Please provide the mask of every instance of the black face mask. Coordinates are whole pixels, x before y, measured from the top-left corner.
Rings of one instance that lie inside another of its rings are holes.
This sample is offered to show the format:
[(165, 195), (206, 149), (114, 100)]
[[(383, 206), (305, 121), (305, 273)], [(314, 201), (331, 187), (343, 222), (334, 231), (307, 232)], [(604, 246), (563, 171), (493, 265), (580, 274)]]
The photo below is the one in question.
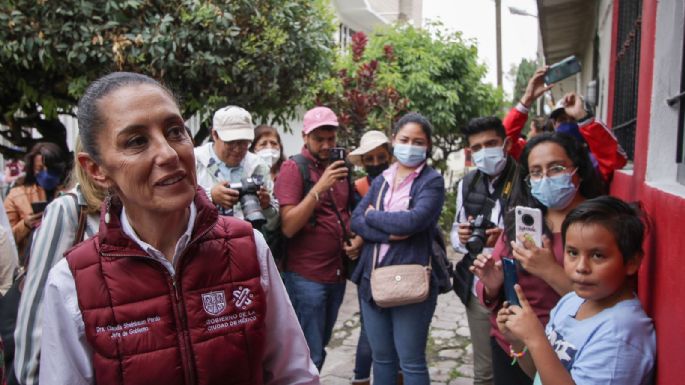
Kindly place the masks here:
[(370, 166), (365, 166), (364, 168), (368, 176), (372, 179), (376, 178), (379, 175), (390, 166), (389, 165), (388, 163), (382, 163), (382, 164)]

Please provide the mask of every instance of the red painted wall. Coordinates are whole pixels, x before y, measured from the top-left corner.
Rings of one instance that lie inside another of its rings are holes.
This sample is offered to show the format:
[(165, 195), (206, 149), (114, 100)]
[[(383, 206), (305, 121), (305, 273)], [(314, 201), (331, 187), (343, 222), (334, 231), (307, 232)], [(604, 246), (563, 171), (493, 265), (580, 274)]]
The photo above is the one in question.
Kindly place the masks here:
[[(640, 200), (644, 209), (651, 218), (652, 226), (645, 242), (645, 256), (639, 274), (639, 295), (645, 309), (654, 320), (657, 333), (657, 368), (656, 385), (679, 385), (684, 383), (682, 369), (682, 364), (685, 360), (685, 234), (682, 230), (685, 226), (685, 198), (673, 195), (654, 188), (644, 183), (647, 166), (650, 123), (657, 0), (643, 0), (639, 93), (635, 147), (634, 173), (617, 172), (612, 183), (611, 194), (630, 201)], [(613, 79), (616, 44), (617, 11), (621, 1), (614, 1), (614, 32), (612, 40), (612, 62), (610, 79)], [(610, 91), (609, 106), (613, 106), (613, 92)]]

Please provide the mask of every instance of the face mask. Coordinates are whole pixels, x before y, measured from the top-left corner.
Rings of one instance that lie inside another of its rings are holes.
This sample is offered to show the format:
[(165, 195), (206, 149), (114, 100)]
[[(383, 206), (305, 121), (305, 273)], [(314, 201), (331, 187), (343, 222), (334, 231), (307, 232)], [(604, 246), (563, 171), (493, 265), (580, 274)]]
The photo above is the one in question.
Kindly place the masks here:
[(364, 168), (368, 176), (372, 179), (376, 178), (379, 175), (390, 166), (389, 165), (388, 163), (383, 163), (378, 165), (364, 166)]
[(422, 163), (426, 158), (426, 147), (422, 146), (417, 146), (406, 144), (396, 144), (393, 149), (393, 154), (400, 164), (409, 167), (415, 167)]
[(51, 191), (55, 189), (59, 185), (60, 181), (60, 177), (51, 173), (46, 170), (44, 170), (36, 174), (36, 182), (45, 190)]
[(280, 157), (280, 151), (276, 149), (269, 148), (265, 148), (261, 150), (260, 150), (255, 154), (259, 156), (270, 166), (273, 166), (278, 160)]
[(551, 209), (564, 209), (569, 205), (575, 196), (578, 188), (572, 183), (572, 177), (574, 173), (560, 175), (552, 177), (545, 177), (538, 181), (531, 180), (531, 194), (541, 203)]
[(586, 142), (585, 141), (584, 137), (580, 134), (579, 127), (576, 122), (564, 122), (559, 125), (556, 129), (557, 132), (560, 132), (571, 136), (582, 143)]
[(472, 154), (472, 158), (477, 168), (482, 172), (490, 176), (495, 176), (500, 174), (506, 165), (506, 158), (504, 155), (504, 147), (492, 147), (490, 148), (484, 148)]

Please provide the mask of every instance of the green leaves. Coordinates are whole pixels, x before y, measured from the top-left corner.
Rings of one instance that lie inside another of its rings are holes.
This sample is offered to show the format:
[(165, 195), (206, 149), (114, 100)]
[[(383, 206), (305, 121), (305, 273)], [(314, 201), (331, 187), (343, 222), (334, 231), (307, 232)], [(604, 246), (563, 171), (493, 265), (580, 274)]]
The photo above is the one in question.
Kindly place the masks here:
[[(195, 113), (211, 111), (228, 104), (239, 104), (251, 111), (258, 122), (285, 121), (292, 116), (309, 90), (324, 79), (332, 62), (333, 28), (326, 0), (265, 0), (257, 2), (246, 0), (225, 1), (197, 0), (77, 0), (43, 1), (16, 0), (0, 3), (0, 85), (0, 117), (27, 114), (43, 120), (42, 111), (70, 111), (89, 83), (105, 73), (117, 70), (141, 72), (161, 80), (179, 94), (184, 116), (189, 117)], [(25, 119), (27, 129), (35, 125)], [(7, 124), (8, 118), (0, 118), (0, 123)]]

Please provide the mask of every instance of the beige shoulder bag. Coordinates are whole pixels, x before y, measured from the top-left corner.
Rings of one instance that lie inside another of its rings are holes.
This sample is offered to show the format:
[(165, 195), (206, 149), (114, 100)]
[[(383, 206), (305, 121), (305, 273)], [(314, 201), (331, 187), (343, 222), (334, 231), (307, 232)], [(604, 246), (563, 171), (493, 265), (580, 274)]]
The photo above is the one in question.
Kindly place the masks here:
[[(428, 297), (430, 289), (430, 277), (431, 273), (430, 260), (430, 255), (428, 265), (425, 266), (418, 264), (394, 265), (376, 268), (377, 259), (380, 247), (378, 243), (374, 248), (371, 277), (371, 290), (372, 296), (376, 304), (382, 308), (387, 308), (422, 302)], [(375, 208), (379, 210), (384, 188), (388, 183), (385, 181), (378, 194)]]

